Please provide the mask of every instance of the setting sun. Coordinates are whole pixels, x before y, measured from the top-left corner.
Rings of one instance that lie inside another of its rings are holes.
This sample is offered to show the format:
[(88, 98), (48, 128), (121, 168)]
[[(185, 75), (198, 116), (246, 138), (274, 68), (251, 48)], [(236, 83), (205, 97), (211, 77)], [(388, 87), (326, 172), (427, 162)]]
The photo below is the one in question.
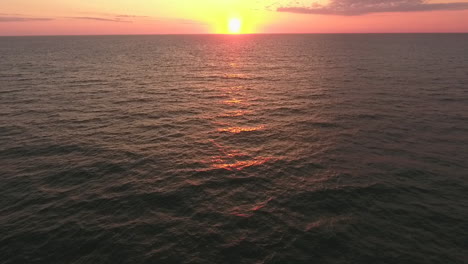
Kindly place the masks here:
[(229, 34), (237, 34), (241, 33), (242, 27), (242, 21), (238, 18), (233, 18), (229, 20), (228, 29)]

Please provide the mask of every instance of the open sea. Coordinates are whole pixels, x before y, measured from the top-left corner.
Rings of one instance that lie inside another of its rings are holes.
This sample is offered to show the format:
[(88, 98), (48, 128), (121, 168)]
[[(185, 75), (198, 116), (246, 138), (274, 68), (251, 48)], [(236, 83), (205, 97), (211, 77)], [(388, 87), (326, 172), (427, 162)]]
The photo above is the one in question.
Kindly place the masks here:
[(387, 264), (468, 264), (468, 34), (331, 34), (327, 35), (238, 35), (22, 37), (0, 37), (0, 263), (69, 263), (73, 264), (114, 263), (202, 264), (206, 263), (285, 264), (314, 263)]

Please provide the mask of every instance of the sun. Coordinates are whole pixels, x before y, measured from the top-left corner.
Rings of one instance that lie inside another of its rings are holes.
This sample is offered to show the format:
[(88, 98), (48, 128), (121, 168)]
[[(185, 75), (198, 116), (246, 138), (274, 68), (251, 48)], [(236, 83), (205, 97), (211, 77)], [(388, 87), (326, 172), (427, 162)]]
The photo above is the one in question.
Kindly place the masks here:
[(242, 21), (238, 18), (231, 18), (230, 20), (229, 18), (228, 29), (229, 34), (240, 34), (242, 30)]

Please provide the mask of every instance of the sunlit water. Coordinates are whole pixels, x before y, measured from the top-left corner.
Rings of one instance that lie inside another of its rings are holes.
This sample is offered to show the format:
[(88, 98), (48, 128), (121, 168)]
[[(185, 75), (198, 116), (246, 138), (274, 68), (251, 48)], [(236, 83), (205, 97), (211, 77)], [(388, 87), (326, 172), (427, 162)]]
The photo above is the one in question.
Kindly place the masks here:
[(468, 35), (281, 35), (247, 36), (30, 37), (0, 39), (0, 263), (449, 263), (466, 263), (468, 255), (468, 51)]

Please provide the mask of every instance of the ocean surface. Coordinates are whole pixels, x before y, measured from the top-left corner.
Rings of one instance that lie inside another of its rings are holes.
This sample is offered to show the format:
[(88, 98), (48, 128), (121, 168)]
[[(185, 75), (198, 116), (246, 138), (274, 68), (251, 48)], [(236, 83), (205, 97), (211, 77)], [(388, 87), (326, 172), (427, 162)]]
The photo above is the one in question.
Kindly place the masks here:
[(468, 258), (468, 34), (403, 34), (333, 35), (250, 35), (24, 37), (0, 37), (0, 263), (265, 263), (365, 263), (419, 263), (464, 264)]

